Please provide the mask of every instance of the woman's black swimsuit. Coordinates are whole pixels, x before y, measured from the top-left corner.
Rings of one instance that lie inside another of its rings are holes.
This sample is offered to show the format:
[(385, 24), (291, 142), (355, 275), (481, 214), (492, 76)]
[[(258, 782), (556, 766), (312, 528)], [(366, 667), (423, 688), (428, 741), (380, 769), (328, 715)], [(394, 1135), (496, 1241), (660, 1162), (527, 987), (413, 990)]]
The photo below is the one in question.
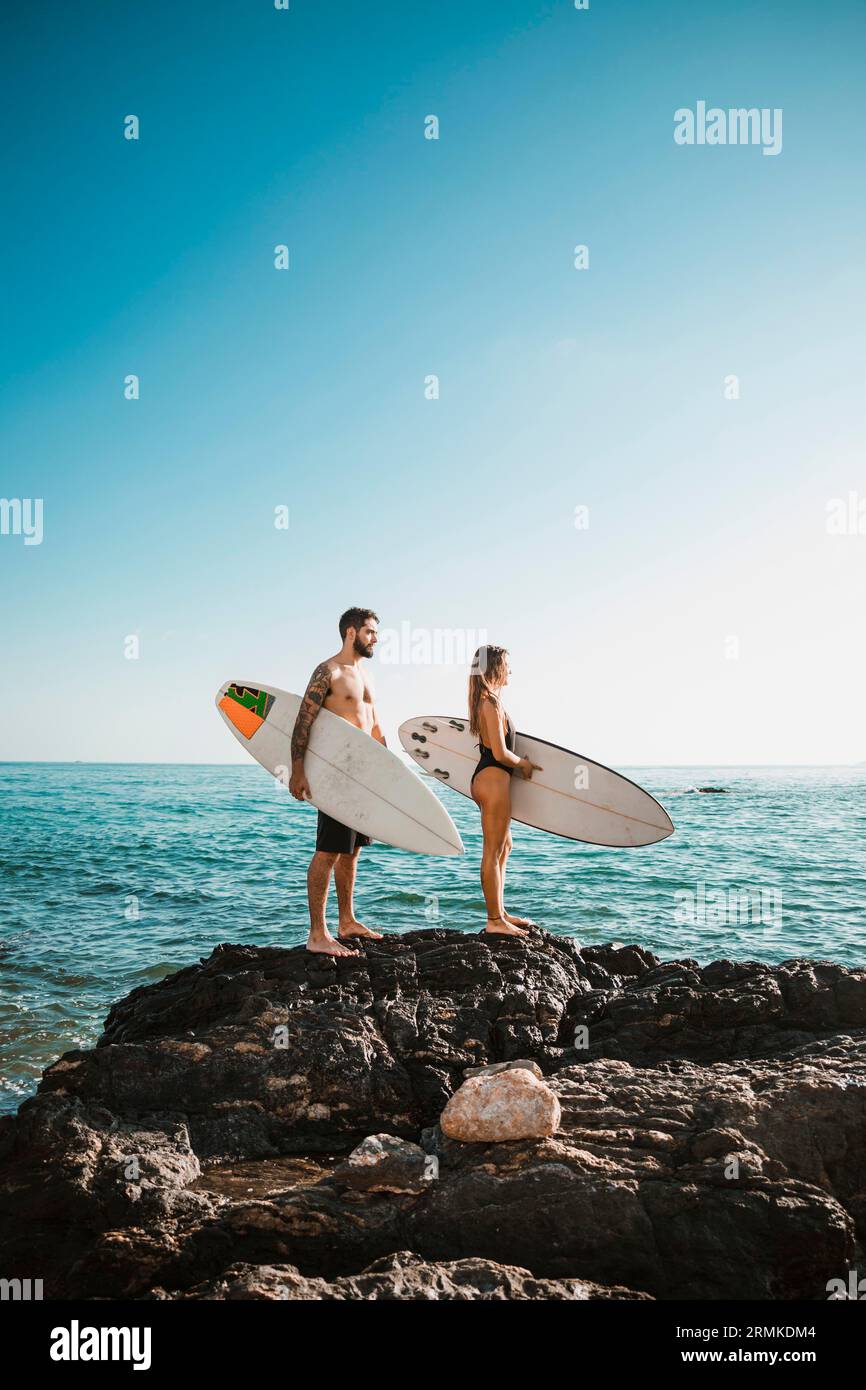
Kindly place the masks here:
[[(479, 772), (489, 767), (495, 767), (505, 771), (510, 775), (514, 770), (513, 765), (508, 765), (498, 761), (493, 754), (492, 749), (479, 740), (480, 759), (473, 773), (471, 783)], [(514, 752), (515, 740), (515, 731), (510, 721), (506, 718), (505, 746), (509, 751)]]

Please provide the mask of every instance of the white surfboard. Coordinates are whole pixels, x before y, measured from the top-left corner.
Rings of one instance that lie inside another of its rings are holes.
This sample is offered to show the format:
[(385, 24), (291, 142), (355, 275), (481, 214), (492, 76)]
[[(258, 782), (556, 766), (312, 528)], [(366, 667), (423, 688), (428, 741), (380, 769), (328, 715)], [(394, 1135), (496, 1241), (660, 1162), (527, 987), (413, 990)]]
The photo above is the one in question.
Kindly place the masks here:
[[(527, 735), (516, 733), (514, 751), (542, 767), (528, 782), (515, 772), (511, 784), (512, 817), (517, 821), (568, 839), (606, 846), (642, 846), (662, 840), (675, 831), (667, 812), (656, 799), (629, 779), (577, 753)], [(470, 732), (468, 718), (456, 716), (425, 716), (405, 721), (398, 730), (402, 746), (421, 770), (464, 795), (471, 796), (470, 781), (480, 756), (477, 738)]]
[[(442, 803), (399, 757), (370, 736), (324, 708), (313, 722), (304, 764), (313, 805), (340, 822), (378, 841), (413, 852), (443, 855), (463, 854), (462, 838)], [(243, 747), (269, 772), (288, 781), (291, 767), (291, 737), (301, 700), (299, 696), (256, 682), (228, 681), (221, 686), (215, 702), (224, 721)]]

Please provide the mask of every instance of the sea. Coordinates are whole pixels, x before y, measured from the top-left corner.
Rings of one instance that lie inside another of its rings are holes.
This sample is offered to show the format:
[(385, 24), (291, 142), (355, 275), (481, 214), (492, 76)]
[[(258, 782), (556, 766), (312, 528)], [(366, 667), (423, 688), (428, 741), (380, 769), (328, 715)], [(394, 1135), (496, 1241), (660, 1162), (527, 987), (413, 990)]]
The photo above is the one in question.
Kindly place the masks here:
[[(0, 763), (0, 1111), (12, 1111), (35, 1090), (42, 1070), (64, 1051), (94, 1044), (112, 1001), (207, 956), (218, 943), (298, 945), (307, 933), (305, 870), (314, 846), (316, 814), (256, 765), (201, 765)], [(656, 846), (617, 850), (567, 841), (514, 823), (505, 907), (583, 945), (635, 943), (667, 960), (689, 958), (702, 965), (719, 958), (773, 963), (804, 956), (866, 968), (866, 766), (862, 767), (670, 767), (621, 769), (664, 803), (676, 827), (675, 834)], [(477, 933), (486, 920), (479, 878), (481, 835), (476, 805), (447, 788), (438, 789), (466, 844), (465, 858), (435, 858), (373, 845), (359, 856), (356, 915), (369, 926), (396, 934), (433, 926)]]

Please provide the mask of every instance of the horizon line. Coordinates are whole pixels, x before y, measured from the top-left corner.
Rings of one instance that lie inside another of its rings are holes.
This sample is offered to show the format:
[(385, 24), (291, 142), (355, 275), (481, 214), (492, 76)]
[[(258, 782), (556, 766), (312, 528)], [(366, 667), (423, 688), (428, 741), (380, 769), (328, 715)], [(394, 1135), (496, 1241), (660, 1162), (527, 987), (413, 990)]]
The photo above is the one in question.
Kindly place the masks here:
[[(69, 759), (0, 759), (0, 766), (124, 766), (147, 767), (248, 767), (251, 771), (258, 763), (245, 760), (214, 762), (203, 762)], [(684, 764), (660, 762), (648, 763), (639, 763), (624, 761), (621, 766), (636, 768), (665, 768), (686, 770), (704, 768), (866, 768), (866, 761), (843, 763), (824, 763), (820, 762), (798, 763), (777, 762), (762, 764), (705, 762)]]

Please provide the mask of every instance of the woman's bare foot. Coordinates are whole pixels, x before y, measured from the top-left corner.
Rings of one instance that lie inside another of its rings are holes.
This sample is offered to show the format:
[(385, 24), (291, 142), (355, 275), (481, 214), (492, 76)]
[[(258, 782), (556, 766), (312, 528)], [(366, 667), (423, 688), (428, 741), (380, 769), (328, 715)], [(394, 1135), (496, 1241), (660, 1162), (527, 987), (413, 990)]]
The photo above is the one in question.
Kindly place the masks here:
[(355, 956), (357, 954), (333, 938), (328, 930), (324, 928), (310, 931), (306, 945), (306, 948), (309, 952), (341, 957)]
[(533, 919), (527, 919), (513, 915), (507, 912), (502, 915), (505, 921), (515, 926), (524, 927), (531, 927), (537, 925)]
[(511, 925), (510, 922), (501, 917), (496, 919), (488, 919), (485, 929), (485, 933), (521, 936), (529, 935), (527, 931), (517, 926)]
[(354, 919), (347, 922), (340, 922), (338, 926), (338, 936), (342, 939), (346, 939), (356, 937), (361, 937), (369, 939), (382, 939), (382, 933), (370, 929), (360, 922)]

